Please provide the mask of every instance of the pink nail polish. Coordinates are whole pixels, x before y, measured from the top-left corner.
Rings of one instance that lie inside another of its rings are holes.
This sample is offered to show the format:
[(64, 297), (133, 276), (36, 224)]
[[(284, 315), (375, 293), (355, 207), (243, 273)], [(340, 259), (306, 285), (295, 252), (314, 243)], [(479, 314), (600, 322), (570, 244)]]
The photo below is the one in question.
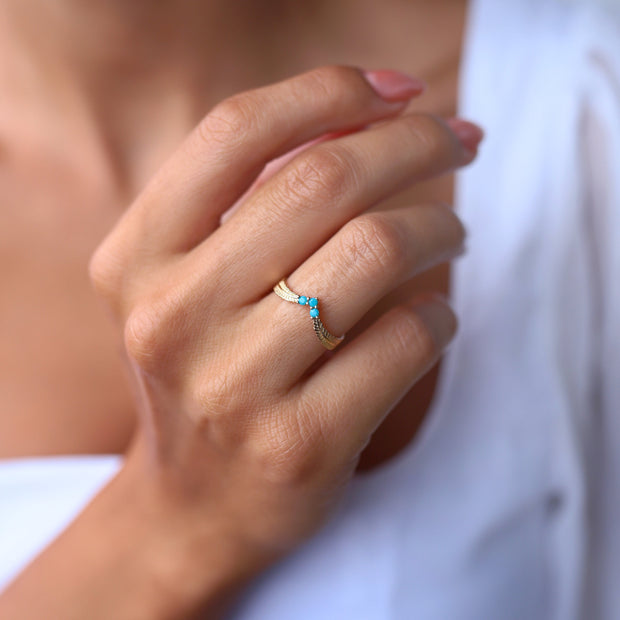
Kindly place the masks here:
[(484, 135), (483, 129), (474, 123), (455, 117), (453, 118), (446, 119), (446, 121), (463, 145), (468, 151), (475, 152)]
[(425, 89), (427, 85), (424, 81), (401, 72), (393, 70), (384, 69), (382, 70), (364, 71), (363, 74), (365, 78), (377, 93), (384, 99), (388, 101), (404, 101), (422, 93)]

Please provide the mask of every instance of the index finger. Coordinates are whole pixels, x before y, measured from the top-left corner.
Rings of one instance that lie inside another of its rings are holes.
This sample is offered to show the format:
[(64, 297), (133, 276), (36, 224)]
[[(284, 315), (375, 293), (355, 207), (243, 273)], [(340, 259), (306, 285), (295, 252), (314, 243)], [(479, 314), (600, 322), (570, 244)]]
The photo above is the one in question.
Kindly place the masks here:
[[(152, 180), (125, 217), (125, 232), (137, 231), (142, 239), (131, 239), (130, 244), (148, 245), (154, 253), (187, 251), (209, 235), (219, 224), (219, 218), (248, 188), (267, 162), (310, 140), (328, 132), (345, 131), (397, 114), (405, 108), (408, 100), (423, 91), (424, 83), (395, 71), (364, 72), (356, 67), (334, 65), (321, 67), (282, 81), (235, 95), (224, 100), (212, 109)], [(375, 88), (383, 90), (383, 98)]]

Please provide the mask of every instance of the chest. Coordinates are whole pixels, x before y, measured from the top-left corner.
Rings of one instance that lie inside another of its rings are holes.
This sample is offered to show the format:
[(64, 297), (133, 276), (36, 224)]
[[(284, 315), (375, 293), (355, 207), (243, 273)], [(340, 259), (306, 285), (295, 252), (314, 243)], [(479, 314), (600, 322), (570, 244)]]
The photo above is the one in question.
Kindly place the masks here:
[(120, 436), (126, 435), (131, 408), (118, 358), (116, 338), (103, 309), (91, 291), (87, 270), (89, 257), (117, 216), (115, 209), (102, 205), (96, 194), (79, 191), (70, 181), (41, 171), (31, 171), (31, 176), (17, 170), (0, 181), (1, 208), (0, 213), (0, 280), (3, 292), (0, 298), (0, 336), (4, 344), (0, 349), (0, 457), (90, 450), (98, 452), (121, 447)]

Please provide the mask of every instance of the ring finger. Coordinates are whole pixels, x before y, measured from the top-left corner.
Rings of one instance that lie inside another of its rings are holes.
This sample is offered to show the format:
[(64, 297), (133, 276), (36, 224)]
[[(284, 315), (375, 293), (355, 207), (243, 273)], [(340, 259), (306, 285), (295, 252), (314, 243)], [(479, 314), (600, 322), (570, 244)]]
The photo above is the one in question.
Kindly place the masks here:
[[(354, 218), (287, 278), (287, 283), (291, 290), (301, 295), (318, 298), (319, 315), (326, 328), (335, 336), (339, 336), (351, 328), (380, 300), (398, 286), (421, 271), (461, 254), (465, 232), (461, 222), (448, 205), (430, 204), (369, 213)], [(325, 350), (314, 332), (307, 306), (298, 307), (271, 293), (257, 305), (258, 320), (269, 343), (269, 356), (287, 362), (278, 365), (273, 380), (280, 386), (291, 386)], [(262, 337), (256, 346), (266, 346)]]

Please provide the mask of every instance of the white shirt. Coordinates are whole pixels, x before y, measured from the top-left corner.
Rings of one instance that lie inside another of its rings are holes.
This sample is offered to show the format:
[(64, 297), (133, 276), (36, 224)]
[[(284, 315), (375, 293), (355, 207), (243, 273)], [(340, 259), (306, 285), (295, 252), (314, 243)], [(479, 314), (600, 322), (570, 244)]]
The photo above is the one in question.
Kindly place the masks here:
[[(573, 620), (615, 620), (620, 618), (620, 187), (620, 12), (550, 0), (475, 0), (470, 3), (460, 76), (459, 115), (480, 123), (487, 131), (477, 161), (457, 175), (456, 206), (469, 231), (468, 254), (454, 265), (452, 299), (460, 320), (460, 331), (444, 360), (430, 415), (417, 438), (394, 459), (353, 479), (335, 515), (315, 537), (261, 576), (242, 595), (231, 616), (232, 620), (411, 620)], [(28, 459), (0, 462), (0, 586), (64, 527), (119, 466), (118, 456)]]

